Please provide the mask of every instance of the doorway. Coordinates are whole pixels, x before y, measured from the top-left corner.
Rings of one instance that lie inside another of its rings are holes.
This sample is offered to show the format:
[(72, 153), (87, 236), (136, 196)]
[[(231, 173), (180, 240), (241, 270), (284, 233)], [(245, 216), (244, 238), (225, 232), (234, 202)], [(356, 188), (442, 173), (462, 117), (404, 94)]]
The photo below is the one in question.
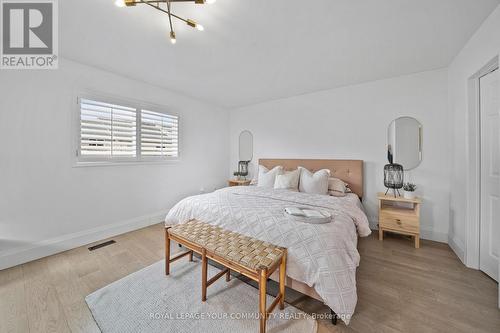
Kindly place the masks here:
[(480, 188), (479, 194), (480, 194), (479, 217), (480, 224), (479, 237), (479, 268), (495, 280), (499, 280), (500, 234), (500, 117), (500, 72), (497, 68), (492, 71), (480, 77), (479, 82), (480, 154), (480, 180), (479, 184)]

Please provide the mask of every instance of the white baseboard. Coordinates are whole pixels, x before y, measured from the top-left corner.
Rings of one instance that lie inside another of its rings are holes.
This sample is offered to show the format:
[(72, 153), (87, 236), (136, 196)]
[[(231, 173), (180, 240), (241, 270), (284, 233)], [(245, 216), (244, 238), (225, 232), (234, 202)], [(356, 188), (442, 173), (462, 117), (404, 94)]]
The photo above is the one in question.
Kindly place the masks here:
[[(422, 239), (440, 242), (444, 243), (448, 243), (449, 238), (447, 233), (438, 232), (431, 230), (421, 229), (420, 232), (420, 238)], [(378, 222), (376, 222), (370, 221), (370, 229), (374, 230), (378, 230)]]
[(448, 233), (438, 232), (431, 230), (420, 229), (420, 237), (423, 239), (430, 240), (443, 243), (448, 243)]
[(104, 239), (152, 225), (163, 221), (168, 211), (168, 210), (135, 218), (127, 221), (100, 226), (92, 229), (65, 235), (59, 237), (38, 242), (21, 247), (8, 250), (0, 253), (0, 270), (8, 268), (34, 260), (78, 247)]
[(448, 239), (448, 243), (450, 247), (455, 253), (465, 266), (465, 247), (462, 241), (461, 241), (452, 234), (450, 234)]

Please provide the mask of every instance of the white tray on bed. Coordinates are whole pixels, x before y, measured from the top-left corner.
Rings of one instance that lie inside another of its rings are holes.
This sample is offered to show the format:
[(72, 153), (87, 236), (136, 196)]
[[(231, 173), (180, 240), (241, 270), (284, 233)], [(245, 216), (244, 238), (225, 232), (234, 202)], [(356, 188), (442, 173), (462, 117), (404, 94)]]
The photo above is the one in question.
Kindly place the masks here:
[(321, 224), (328, 223), (332, 221), (332, 216), (328, 211), (324, 210), (316, 209), (312, 209), (308, 207), (295, 207), (299, 209), (314, 210), (320, 213), (321, 213), (322, 217), (314, 217), (298, 216), (290, 214), (284, 210), (284, 215), (290, 219), (294, 220), (294, 221), (313, 224)]

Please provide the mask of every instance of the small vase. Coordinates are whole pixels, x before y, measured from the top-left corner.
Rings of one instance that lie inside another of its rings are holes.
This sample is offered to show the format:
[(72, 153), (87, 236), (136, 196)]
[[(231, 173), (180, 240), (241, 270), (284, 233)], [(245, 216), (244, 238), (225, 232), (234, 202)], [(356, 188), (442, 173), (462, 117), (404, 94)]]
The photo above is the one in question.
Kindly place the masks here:
[(404, 191), (404, 198), (407, 199), (415, 199), (415, 194), (414, 190), (413, 192), (408, 191)]

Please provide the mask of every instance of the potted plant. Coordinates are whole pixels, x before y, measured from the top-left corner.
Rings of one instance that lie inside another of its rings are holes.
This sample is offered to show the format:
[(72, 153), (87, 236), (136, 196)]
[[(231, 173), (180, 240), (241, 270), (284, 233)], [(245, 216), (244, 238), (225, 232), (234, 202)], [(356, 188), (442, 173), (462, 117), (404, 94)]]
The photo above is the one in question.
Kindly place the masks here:
[(407, 199), (414, 199), (415, 197), (415, 192), (417, 188), (417, 187), (415, 184), (411, 183), (405, 183), (403, 186), (404, 194), (404, 198)]

